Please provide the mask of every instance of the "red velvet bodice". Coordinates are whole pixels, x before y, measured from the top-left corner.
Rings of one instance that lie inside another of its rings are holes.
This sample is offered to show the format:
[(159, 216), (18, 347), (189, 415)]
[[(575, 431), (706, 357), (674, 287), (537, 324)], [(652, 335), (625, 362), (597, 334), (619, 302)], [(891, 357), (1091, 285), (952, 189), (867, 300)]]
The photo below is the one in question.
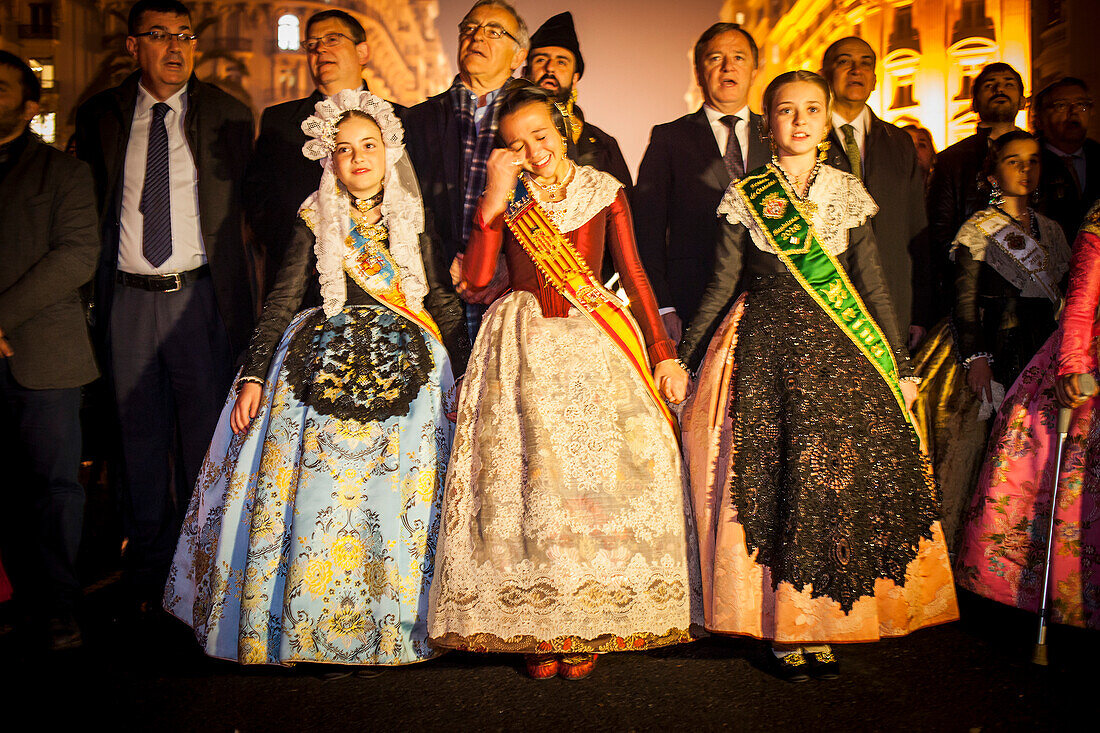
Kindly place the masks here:
[[(601, 272), (605, 249), (609, 249), (630, 301), (630, 310), (642, 331), (652, 365), (676, 356), (675, 348), (661, 321), (653, 292), (637, 252), (630, 210), (624, 193), (621, 189), (614, 201), (590, 220), (575, 230), (564, 235), (597, 275)], [(503, 214), (488, 222), (483, 222), (479, 210), (476, 214), (463, 265), (463, 275), (470, 288), (475, 290), (487, 286), (492, 279), (502, 245), (509, 270), (512, 289), (532, 292), (538, 298), (544, 317), (565, 317), (571, 306), (543, 277), (511, 233), (505, 231)]]

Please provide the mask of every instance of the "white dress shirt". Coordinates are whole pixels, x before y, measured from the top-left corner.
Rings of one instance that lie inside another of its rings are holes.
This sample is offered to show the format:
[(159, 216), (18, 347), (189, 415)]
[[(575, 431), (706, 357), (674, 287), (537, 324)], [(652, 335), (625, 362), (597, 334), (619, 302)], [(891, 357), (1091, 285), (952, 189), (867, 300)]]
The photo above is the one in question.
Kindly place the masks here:
[[(729, 129), (721, 120), (726, 114), (715, 109), (705, 103), (703, 108), (715, 138), (719, 151), (719, 155), (724, 156), (728, 139)], [(748, 159), (750, 110), (747, 104), (734, 114), (740, 119), (735, 123), (734, 130), (741, 150), (743, 165), (748, 173)]]
[[(866, 156), (865, 143), (867, 131), (870, 124), (870, 111), (868, 106), (864, 105), (860, 114), (853, 121), (846, 120), (835, 111), (831, 113), (832, 123), (836, 136), (843, 147), (845, 139), (842, 125), (849, 124), (853, 127), (854, 137), (860, 152), (861, 165), (865, 164)], [(845, 152), (842, 146), (841, 153)]]
[(145, 175), (150, 124), (153, 118), (152, 106), (158, 101), (140, 84), (124, 162), (118, 270), (134, 274), (151, 275), (184, 272), (199, 267), (207, 262), (200, 226), (197, 183), (198, 175), (193, 156), (186, 139), (184, 125), (187, 106), (186, 86), (164, 102), (171, 108), (164, 120), (168, 136), (172, 242), (172, 255), (157, 268), (144, 258), (142, 250), (143, 218), (140, 208)]

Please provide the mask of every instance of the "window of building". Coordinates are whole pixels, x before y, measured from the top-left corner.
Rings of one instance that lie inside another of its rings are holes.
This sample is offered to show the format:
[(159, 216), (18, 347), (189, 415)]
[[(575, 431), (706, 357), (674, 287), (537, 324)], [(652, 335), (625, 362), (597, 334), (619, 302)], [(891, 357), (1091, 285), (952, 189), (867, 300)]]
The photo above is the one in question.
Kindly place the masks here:
[(45, 143), (52, 144), (56, 142), (56, 112), (49, 112), (35, 116), (31, 121), (29, 126), (32, 132), (40, 137)]
[(38, 77), (43, 90), (53, 90), (55, 83), (55, 67), (52, 59), (33, 59), (28, 59), (28, 64)]
[(52, 3), (32, 3), (29, 5), (31, 25), (36, 31), (44, 31), (53, 27), (53, 7)]
[(294, 15), (289, 14), (281, 16), (278, 20), (277, 29), (277, 44), (279, 49), (285, 51), (295, 51), (299, 50), (300, 44), (300, 22), (298, 17)]

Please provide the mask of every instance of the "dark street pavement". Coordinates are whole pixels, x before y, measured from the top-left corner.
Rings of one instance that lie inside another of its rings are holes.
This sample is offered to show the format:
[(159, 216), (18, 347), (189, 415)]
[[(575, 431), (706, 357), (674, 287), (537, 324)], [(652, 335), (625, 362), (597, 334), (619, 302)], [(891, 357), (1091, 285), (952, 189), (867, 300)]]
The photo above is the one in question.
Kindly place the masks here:
[(962, 599), (963, 620), (891, 641), (840, 647), (841, 679), (793, 684), (778, 681), (759, 669), (760, 642), (714, 637), (664, 650), (603, 656), (591, 678), (577, 682), (529, 680), (510, 656), (453, 653), (423, 664), (385, 670), (379, 677), (321, 681), (318, 668), (248, 668), (203, 657), (185, 626), (165, 616), (147, 624), (123, 623), (111, 618), (118, 603), (118, 584), (108, 581), (88, 593), (82, 618), (86, 641), (82, 649), (50, 655), (34, 651), (8, 626), (0, 631), (0, 655), (4, 677), (0, 720), (17, 721), (22, 707), (32, 714), (32, 725), (7, 730), (80, 730), (99, 723), (117, 730), (188, 731), (381, 730), (693, 730), (896, 730), (951, 731), (1096, 729), (1091, 705), (1100, 695), (1100, 634), (1054, 626), (1050, 637), (1052, 666), (1041, 668), (1029, 663), (1036, 618), (968, 595)]

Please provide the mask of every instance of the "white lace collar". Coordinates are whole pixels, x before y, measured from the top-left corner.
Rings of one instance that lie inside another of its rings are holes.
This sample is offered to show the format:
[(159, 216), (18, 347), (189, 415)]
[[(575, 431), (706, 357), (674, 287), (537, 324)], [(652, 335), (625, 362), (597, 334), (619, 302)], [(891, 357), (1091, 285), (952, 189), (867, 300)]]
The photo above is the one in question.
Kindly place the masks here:
[(565, 199), (556, 203), (540, 201), (539, 205), (561, 232), (566, 233), (573, 231), (584, 225), (614, 201), (622, 184), (611, 175), (589, 166), (578, 165), (571, 181), (567, 184)]
[[(863, 185), (859, 178), (824, 164), (809, 189), (807, 199), (816, 204), (817, 208), (812, 217), (812, 223), (823, 248), (834, 256), (843, 253), (849, 245), (849, 230), (862, 224), (877, 213), (878, 207)], [(725, 193), (717, 211), (718, 215), (726, 217), (732, 224), (743, 224), (748, 230), (754, 244), (762, 251), (775, 254), (764, 233), (750, 212), (749, 206), (732, 183)]]

